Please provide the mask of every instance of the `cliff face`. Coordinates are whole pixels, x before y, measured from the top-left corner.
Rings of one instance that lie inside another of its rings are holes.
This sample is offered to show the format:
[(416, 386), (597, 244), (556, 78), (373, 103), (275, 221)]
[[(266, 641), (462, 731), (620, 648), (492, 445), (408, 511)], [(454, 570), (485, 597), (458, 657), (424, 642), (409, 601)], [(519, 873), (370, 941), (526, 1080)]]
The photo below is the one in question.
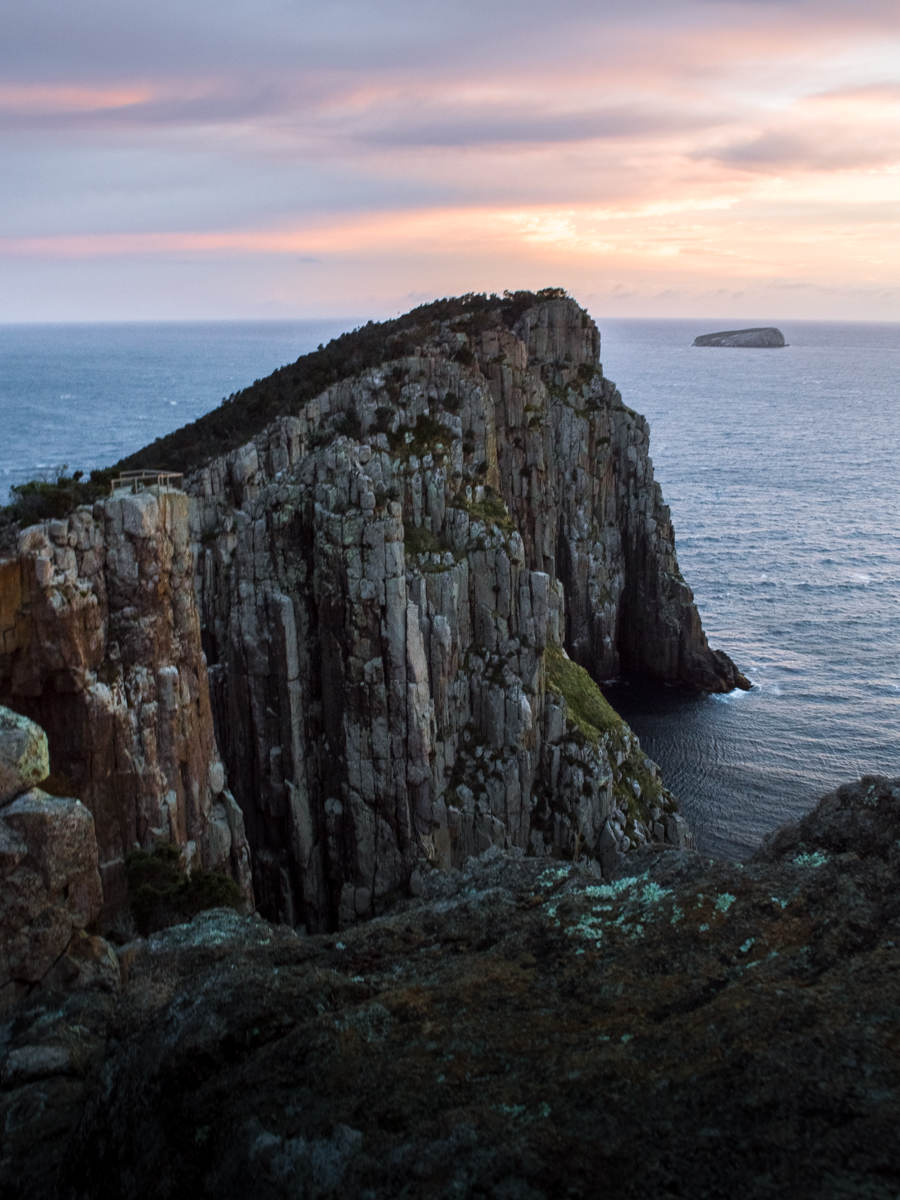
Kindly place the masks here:
[(207, 868), (228, 871), (249, 891), (249, 842), (257, 901), (266, 915), (314, 930), (350, 924), (420, 885), (428, 868), (454, 866), (493, 845), (598, 859), (608, 872), (632, 847), (651, 840), (685, 845), (690, 835), (636, 739), (603, 699), (593, 681), (628, 672), (714, 691), (747, 683), (725, 655), (709, 650), (689, 588), (678, 571), (670, 516), (651, 472), (646, 421), (626, 408), (598, 364), (599, 333), (585, 312), (569, 299), (553, 299), (516, 314), (513, 323), (483, 309), (425, 323), (404, 338), (405, 354), (335, 383), (237, 449), (188, 476), (184, 493), (154, 490), (112, 498), (22, 533), (17, 558), (0, 564), (0, 701), (38, 721), (49, 733), (53, 769), (94, 813), (108, 909), (122, 904), (122, 855), (134, 846), (170, 840)]
[(164, 839), (184, 848), (185, 856), (211, 869), (224, 870), (238, 878), (250, 896), (250, 864), (240, 811), (225, 788), (225, 773), (216, 746), (192, 580), (194, 561), (188, 537), (188, 497), (178, 493), (121, 495), (88, 509), (79, 509), (66, 520), (35, 525), (20, 536), (18, 557), (0, 564), (0, 702), (35, 720), (48, 733), (52, 774), (48, 787), (83, 800), (94, 816), (107, 912), (120, 908), (124, 900), (123, 856), (131, 849)]
[(646, 421), (626, 408), (599, 368), (597, 328), (576, 304), (560, 299), (527, 311), (513, 331), (496, 322), (459, 320), (429, 330), (415, 353), (334, 385), (299, 412), (190, 478), (199, 598), (219, 744), (254, 847), (255, 886), (266, 914), (316, 929), (376, 910), (428, 861), (452, 866), (493, 844), (591, 854), (614, 864), (617, 853), (647, 838), (684, 840), (683, 827), (664, 811), (673, 807), (634, 738), (610, 711), (579, 721), (579, 704), (599, 710), (603, 699), (558, 651), (560, 645), (597, 680), (628, 671), (717, 691), (744, 681), (727, 658), (709, 651), (689, 589), (678, 572), (670, 516), (651, 474)]

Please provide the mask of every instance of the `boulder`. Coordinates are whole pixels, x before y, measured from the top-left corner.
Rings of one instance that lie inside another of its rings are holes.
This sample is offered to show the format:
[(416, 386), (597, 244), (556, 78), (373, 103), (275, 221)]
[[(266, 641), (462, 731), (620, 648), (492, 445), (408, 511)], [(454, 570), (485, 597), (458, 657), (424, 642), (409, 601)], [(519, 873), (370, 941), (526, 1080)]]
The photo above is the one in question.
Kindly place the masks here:
[(49, 760), (47, 739), (43, 730), (29, 719), (4, 707), (0, 707), (0, 806), (6, 805), (17, 796), (45, 780), (49, 774)]
[[(19, 997), (23, 990), (41, 982), (69, 949), (74, 936), (97, 918), (103, 903), (93, 818), (87, 808), (76, 799), (59, 799), (34, 788), (14, 800), (0, 812), (0, 1009)], [(84, 974), (108, 980), (102, 966), (86, 966)], [(79, 947), (74, 958), (88, 961)]]

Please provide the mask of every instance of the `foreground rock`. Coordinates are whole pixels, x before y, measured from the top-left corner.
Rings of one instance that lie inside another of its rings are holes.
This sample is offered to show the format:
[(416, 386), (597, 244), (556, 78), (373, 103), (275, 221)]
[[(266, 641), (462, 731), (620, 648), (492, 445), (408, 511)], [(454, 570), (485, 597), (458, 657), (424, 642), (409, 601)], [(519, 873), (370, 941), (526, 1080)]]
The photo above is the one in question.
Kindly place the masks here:
[(804, 823), (781, 832), (750, 862), (741, 867), (671, 850), (646, 850), (629, 857), (628, 873), (604, 882), (594, 865), (539, 861), (492, 850), (460, 872), (426, 874), (422, 898), (338, 936), (299, 937), (287, 929), (217, 911), (126, 951), (130, 977), (122, 999), (34, 994), (0, 1025), (2, 1075), (0, 1187), (6, 1196), (84, 1200), (181, 1195), (232, 1197), (560, 1197), (765, 1197), (894, 1199), (900, 1189), (900, 1057), (895, 1029), (900, 996), (900, 781), (869, 778), (835, 792)]
[(84, 932), (100, 913), (103, 901), (93, 817), (77, 799), (56, 798), (30, 785), (44, 781), (48, 773), (47, 739), (40, 727), (4, 708), (0, 708), (0, 775), (4, 788), (4, 802), (0, 810), (0, 1012), (16, 1002), (37, 986), (59, 990), (98, 988), (113, 992), (119, 985), (119, 965), (107, 942)]
[(693, 346), (704, 347), (708, 346), (734, 348), (782, 348), (786, 344), (782, 332), (772, 326), (732, 331), (725, 331), (699, 336), (692, 342)]

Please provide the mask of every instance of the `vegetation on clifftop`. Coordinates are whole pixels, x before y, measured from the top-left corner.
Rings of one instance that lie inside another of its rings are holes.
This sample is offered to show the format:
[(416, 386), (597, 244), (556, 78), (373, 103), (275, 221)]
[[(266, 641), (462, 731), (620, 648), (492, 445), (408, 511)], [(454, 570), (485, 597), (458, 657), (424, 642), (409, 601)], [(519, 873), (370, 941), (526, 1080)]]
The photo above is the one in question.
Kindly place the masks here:
[(528, 309), (540, 302), (567, 296), (563, 288), (548, 288), (537, 292), (519, 291), (502, 295), (474, 293), (424, 304), (399, 317), (381, 322), (370, 322), (329, 342), (223, 401), (221, 405), (194, 422), (162, 438), (115, 464), (118, 470), (150, 469), (162, 466), (169, 470), (186, 472), (244, 443), (280, 416), (293, 414), (331, 385), (396, 358), (414, 354), (444, 322), (459, 323), (460, 332), (474, 333), (502, 324), (511, 329)]
[[(381, 322), (372, 322), (346, 333), (223, 400), (217, 408), (104, 469), (92, 471), (89, 481), (78, 471), (69, 477), (63, 472), (54, 480), (33, 480), (13, 488), (10, 504), (0, 509), (0, 544), (5, 532), (43, 520), (64, 517), (79, 505), (90, 504), (108, 493), (110, 479), (120, 471), (162, 469), (186, 473), (247, 442), (278, 417), (294, 414), (328, 387), (387, 361), (413, 354), (448, 322), (459, 332), (475, 334), (502, 324), (511, 329), (534, 304), (567, 297), (564, 289), (550, 287), (535, 292), (471, 293), (422, 305), (399, 317)], [(471, 365), (476, 359), (464, 344), (454, 357)], [(425, 452), (418, 445), (412, 452)]]
[(110, 482), (113, 472), (109, 469), (91, 471), (90, 479), (85, 479), (81, 470), (67, 476), (64, 466), (54, 479), (37, 479), (12, 487), (10, 503), (0, 510), (0, 538), (5, 524), (23, 527), (48, 519), (62, 519), (80, 505), (91, 505), (98, 499), (109, 494)]

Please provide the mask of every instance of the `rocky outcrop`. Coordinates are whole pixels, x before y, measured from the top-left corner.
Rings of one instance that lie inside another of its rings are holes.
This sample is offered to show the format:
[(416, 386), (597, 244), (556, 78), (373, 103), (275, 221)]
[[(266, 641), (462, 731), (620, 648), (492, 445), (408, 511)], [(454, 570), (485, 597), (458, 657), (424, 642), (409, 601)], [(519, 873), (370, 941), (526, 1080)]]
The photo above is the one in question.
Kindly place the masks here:
[(184, 1194), (271, 1200), (296, 1196), (411, 1197), (705, 1197), (893, 1200), (900, 1188), (900, 1073), (895, 1022), (900, 998), (900, 780), (867, 778), (831, 796), (798, 827), (781, 832), (752, 862), (737, 866), (678, 851), (631, 853), (613, 878), (601, 878), (595, 864), (537, 860), (494, 848), (456, 872), (430, 872), (420, 899), (339, 935), (302, 938), (289, 929), (219, 911), (155, 936), (132, 952), (125, 993), (111, 1006), (92, 996), (36, 993), (0, 1025), (0, 1190), (20, 1200), (144, 1200)]
[(94, 823), (88, 810), (78, 800), (53, 797), (33, 785), (44, 781), (48, 773), (47, 741), (43, 731), (22, 716), (0, 707), (0, 778), (4, 782), (0, 807), (0, 1012), (29, 993), (35, 985), (65, 990), (97, 987), (115, 991), (120, 978), (116, 957), (105, 942), (84, 932), (101, 911), (102, 897)]
[(595, 681), (630, 673), (715, 692), (749, 684), (724, 654), (710, 649), (676, 560), (672, 525), (648, 458), (648, 427), (601, 374), (597, 327), (573, 301), (557, 297), (516, 309), (513, 322), (482, 304), (407, 330), (400, 355), (338, 380), (245, 444), (187, 476), (184, 493), (157, 488), (113, 497), (21, 533), (17, 558), (0, 563), (0, 699), (49, 731), (52, 772), (94, 813), (108, 914), (124, 902), (122, 863), (127, 850), (169, 840), (206, 869), (230, 872), (249, 893), (252, 848), (255, 900), (267, 916), (312, 930), (347, 926), (416, 888), (430, 866), (454, 867), (491, 846), (598, 861), (610, 872), (623, 854), (646, 842), (689, 845), (691, 835), (634, 736), (604, 701)]
[(377, 911), (429, 862), (454, 866), (491, 844), (608, 858), (669, 828), (672, 805), (632, 735), (612, 713), (578, 723), (578, 679), (567, 696), (547, 658), (562, 649), (596, 681), (629, 672), (715, 691), (747, 683), (726, 656), (709, 651), (691, 594), (677, 567), (670, 514), (652, 477), (646, 421), (627, 408), (598, 365), (599, 335), (586, 313), (570, 300), (552, 300), (526, 312), (513, 330), (484, 317), (436, 323), (422, 330), (415, 352), (335, 384), (297, 412), (188, 479), (197, 562), (196, 579), (219, 743), (253, 848), (257, 895), (267, 915), (318, 929)]
[(692, 344), (701, 347), (750, 348), (782, 348), (786, 344), (782, 332), (775, 327), (762, 327), (741, 330), (725, 331), (698, 336)]
[(59, 520), (31, 527), (20, 534), (17, 557), (0, 563), (0, 702), (33, 719), (49, 736), (52, 790), (80, 798), (94, 817), (107, 913), (111, 914), (124, 903), (124, 856), (129, 850), (165, 839), (183, 848), (187, 861), (234, 875), (250, 895), (250, 866), (240, 810), (225, 787), (225, 775), (215, 740), (193, 583), (194, 559), (188, 536), (188, 499), (182, 493), (159, 491), (118, 495)]

